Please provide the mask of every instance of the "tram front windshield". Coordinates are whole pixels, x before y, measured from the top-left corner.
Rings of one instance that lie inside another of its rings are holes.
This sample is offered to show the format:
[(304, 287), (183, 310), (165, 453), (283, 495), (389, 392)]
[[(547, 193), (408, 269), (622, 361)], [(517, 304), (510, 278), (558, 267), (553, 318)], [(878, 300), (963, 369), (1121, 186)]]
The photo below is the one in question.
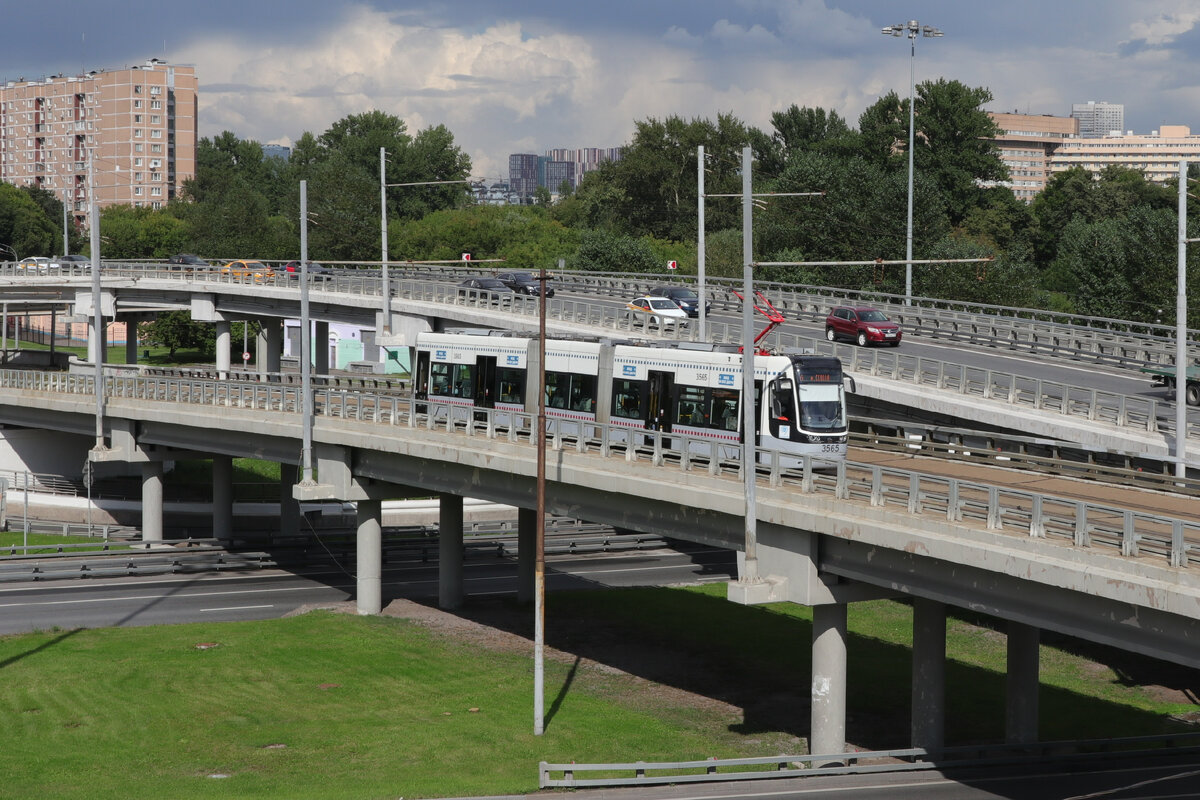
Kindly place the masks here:
[(825, 384), (798, 384), (800, 416), (800, 428), (807, 431), (844, 431), (847, 427), (842, 398), (842, 387), (834, 382)]

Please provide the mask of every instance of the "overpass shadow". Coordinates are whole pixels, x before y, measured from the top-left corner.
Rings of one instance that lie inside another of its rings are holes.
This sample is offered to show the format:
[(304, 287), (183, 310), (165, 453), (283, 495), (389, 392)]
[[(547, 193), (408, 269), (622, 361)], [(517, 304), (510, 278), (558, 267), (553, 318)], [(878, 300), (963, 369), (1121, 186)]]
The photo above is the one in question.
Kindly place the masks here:
[[(780, 734), (806, 740), (809, 735), (812, 627), (808, 608), (786, 604), (747, 608), (724, 600), (723, 589), (692, 590), (661, 588), (600, 589), (546, 592), (546, 645), (573, 657), (574, 665), (561, 688), (546, 687), (556, 712), (566, 694), (577, 689), (579, 664), (590, 660), (652, 682), (739, 707), (743, 718), (728, 729), (742, 735)], [(907, 747), (910, 743), (911, 648), (866, 632), (884, 627), (902, 642), (911, 632), (911, 610), (905, 603), (879, 601), (851, 606), (849, 622), (847, 740), (858, 748), (874, 750)], [(982, 627), (969, 635), (972, 650), (992, 653), (999, 670), (974, 666), (950, 652), (946, 670), (946, 745), (1003, 744), (1005, 711), (1004, 636)], [(1196, 731), (1185, 713), (1169, 717), (1047, 684), (1044, 679), (1039, 695), (1041, 741), (1131, 736)], [(468, 599), (458, 616), (533, 640), (533, 612), (511, 599)], [(1139, 678), (1156, 681), (1159, 670), (1170, 675), (1175, 668), (1148, 659)], [(1052, 657), (1043, 649), (1043, 662)]]

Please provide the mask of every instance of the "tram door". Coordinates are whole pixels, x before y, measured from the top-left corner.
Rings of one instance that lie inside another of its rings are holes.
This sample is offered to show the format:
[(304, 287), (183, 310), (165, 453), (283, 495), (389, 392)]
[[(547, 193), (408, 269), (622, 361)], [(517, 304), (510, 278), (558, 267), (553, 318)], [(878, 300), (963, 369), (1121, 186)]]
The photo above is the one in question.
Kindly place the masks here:
[[(673, 373), (654, 371), (649, 371), (648, 375), (646, 425), (647, 429), (668, 432), (672, 431), (672, 407)], [(647, 436), (647, 445), (652, 444), (653, 440)], [(664, 441), (664, 446), (670, 447), (669, 441)]]
[[(417, 363), (414, 378), (415, 399), (424, 400), (428, 398), (430, 363), (431, 358), (429, 351), (417, 351)], [(427, 413), (427, 404), (416, 404), (415, 409), (417, 413)]]
[(495, 404), (494, 392), (496, 380), (496, 356), (478, 356), (476, 364), (476, 380), (474, 404), (477, 408), (494, 408)]

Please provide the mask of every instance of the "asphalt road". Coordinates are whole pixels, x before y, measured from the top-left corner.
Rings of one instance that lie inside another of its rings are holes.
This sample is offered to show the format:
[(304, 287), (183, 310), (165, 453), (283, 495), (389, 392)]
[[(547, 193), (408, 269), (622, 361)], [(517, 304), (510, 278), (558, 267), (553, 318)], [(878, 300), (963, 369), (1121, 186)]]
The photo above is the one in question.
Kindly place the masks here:
[[(327, 604), (353, 599), (355, 582), (352, 568), (331, 564), (328, 568), (289, 572), (273, 569), (251, 572), (176, 575), (147, 578), (78, 579), (0, 586), (0, 635), (58, 628), (85, 628), (278, 618), (306, 604)], [(733, 552), (688, 545), (685, 550), (664, 549), (547, 557), (547, 591), (614, 586), (664, 585), (728, 580), (736, 576)], [(477, 554), (469, 556), (463, 568), (467, 598), (516, 594), (516, 558)], [(385, 603), (395, 598), (428, 599), (437, 597), (437, 562), (415, 558), (407, 562), (391, 562), (384, 568), (382, 590)]]

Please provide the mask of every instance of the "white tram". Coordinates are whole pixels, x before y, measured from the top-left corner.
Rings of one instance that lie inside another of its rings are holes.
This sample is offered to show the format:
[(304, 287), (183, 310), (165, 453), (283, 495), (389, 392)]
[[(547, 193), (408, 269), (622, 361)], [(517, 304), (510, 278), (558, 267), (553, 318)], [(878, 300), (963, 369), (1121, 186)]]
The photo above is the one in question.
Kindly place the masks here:
[[(735, 347), (679, 342), (639, 343), (626, 340), (546, 339), (546, 416), (565, 434), (579, 433), (590, 423), (610, 424), (612, 440), (632, 442), (652, 431), (686, 435), (695, 453), (711, 453), (715, 443), (720, 458), (738, 458), (742, 441), (741, 356)], [(535, 335), (481, 330), (450, 333), (419, 333), (414, 384), (416, 400), (430, 400), (433, 414), (451, 413), (464, 420), (481, 409), (492, 409), (498, 425), (509, 424), (511, 411), (535, 414), (539, 344)], [(794, 354), (754, 356), (756, 440), (760, 461), (768, 462), (777, 450), (782, 467), (799, 466), (805, 454), (827, 462), (846, 458), (848, 426), (842, 368), (838, 358)]]

